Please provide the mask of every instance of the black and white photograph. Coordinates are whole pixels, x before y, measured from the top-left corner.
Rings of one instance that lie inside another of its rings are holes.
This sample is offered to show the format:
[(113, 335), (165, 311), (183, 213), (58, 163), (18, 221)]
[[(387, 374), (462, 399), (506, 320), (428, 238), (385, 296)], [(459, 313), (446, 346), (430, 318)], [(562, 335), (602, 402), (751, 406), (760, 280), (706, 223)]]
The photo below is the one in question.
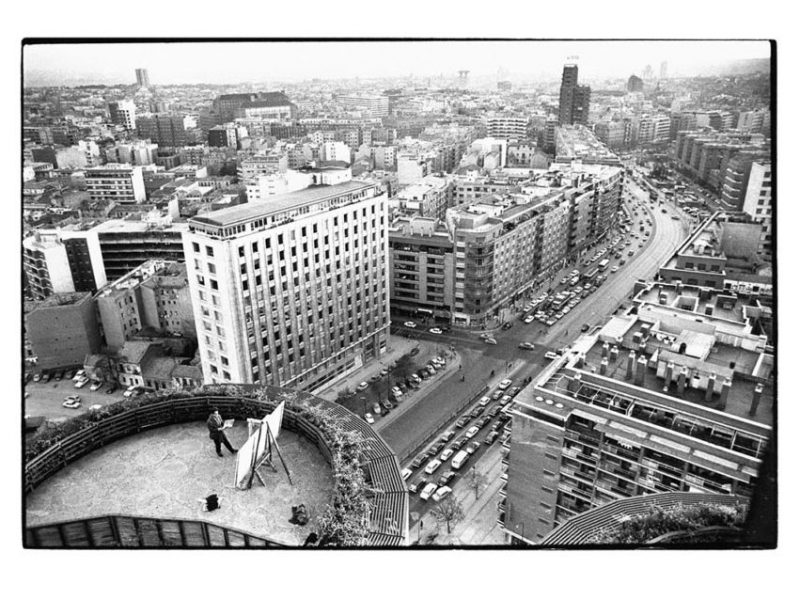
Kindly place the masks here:
[[(460, 580), (469, 598), (470, 562), (497, 571), (507, 559), (523, 570), (541, 561), (630, 560), (646, 571), (660, 561), (720, 556), (769, 558), (788, 537), (779, 534), (778, 488), (789, 484), (791, 456), (778, 452), (778, 217), (777, 196), (778, 83), (794, 64), (773, 35), (640, 36), (581, 29), (582, 36), (502, 35), (322, 35), (202, 37), (141, 35), (42, 35), (33, 22), (17, 40), (20, 130), (21, 205), (6, 234), (14, 277), (8, 314), (19, 335), (10, 342), (12, 418), (21, 420), (20, 451), (8, 491), (21, 499), (9, 536), (18, 561), (78, 562), (82, 580), (106, 563), (120, 569), (127, 560), (219, 566), (220, 590), (274, 585), (258, 571), (277, 555), (302, 579), (305, 561), (334, 560), (373, 582), (396, 570), (408, 595), (426, 589), (414, 570)], [(781, 283), (792, 284), (792, 257), (782, 253)], [(790, 334), (779, 347), (793, 361)]]

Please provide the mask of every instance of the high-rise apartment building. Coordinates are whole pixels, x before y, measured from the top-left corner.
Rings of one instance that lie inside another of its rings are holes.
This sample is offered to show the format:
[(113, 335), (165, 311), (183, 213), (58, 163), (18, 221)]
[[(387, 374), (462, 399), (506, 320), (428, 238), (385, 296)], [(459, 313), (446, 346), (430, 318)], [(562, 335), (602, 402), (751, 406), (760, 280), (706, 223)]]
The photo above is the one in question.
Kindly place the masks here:
[(108, 106), (110, 119), (112, 123), (123, 126), (127, 130), (134, 130), (136, 126), (136, 107), (133, 101), (129, 100), (122, 100), (124, 101), (110, 102)]
[(146, 199), (146, 195), (141, 167), (127, 164), (112, 164), (86, 169), (85, 178), (87, 189), (91, 200), (113, 201), (118, 204), (135, 203), (143, 203)]
[(53, 294), (76, 292), (93, 292), (106, 283), (106, 277), (102, 262), (98, 237), (94, 232), (87, 231), (52, 230), (50, 231), (38, 231), (32, 236), (23, 241), (23, 269), (28, 290), (34, 299), (43, 299)]
[(578, 86), (578, 66), (573, 64), (566, 64), (563, 69), (559, 102), (559, 125), (570, 125), (576, 123), (585, 125), (588, 121), (589, 107), (591, 91), (588, 86)]
[(352, 109), (359, 109), (363, 111), (367, 117), (381, 117), (389, 115), (389, 97), (381, 95), (340, 95), (336, 97), (336, 101), (345, 108)]
[(669, 491), (735, 495), (751, 498), (772, 433), (774, 409), (774, 357), (760, 326), (763, 319), (771, 319), (771, 307), (755, 298), (689, 286), (646, 284), (634, 299), (635, 309), (611, 318), (599, 331), (582, 336), (515, 397), (511, 409), (510, 436), (503, 449), (504, 481), (499, 504), (499, 521), (512, 543), (537, 544), (551, 531), (576, 515), (619, 499)]
[(148, 139), (162, 147), (177, 148), (194, 144), (200, 141), (199, 130), (194, 129), (194, 121), (189, 117), (177, 115), (161, 114), (156, 113), (148, 116), (139, 116), (136, 120), (136, 135), (141, 139)]
[(135, 71), (137, 84), (139, 88), (150, 88), (150, 84), (149, 75), (147, 69), (141, 68), (137, 68)]
[(749, 215), (754, 221), (762, 224), (762, 233), (760, 243), (760, 252), (764, 257), (772, 258), (772, 193), (773, 185), (771, 161), (762, 159), (752, 163), (747, 187), (742, 207), (742, 211)]
[(186, 262), (205, 381), (271, 384), (313, 390), (381, 355), (385, 351), (389, 327), (387, 256), (387, 200), (375, 183), (351, 181), (331, 186), (318, 186), (272, 198), (269, 202), (228, 208), (189, 219), (189, 232), (184, 239)]

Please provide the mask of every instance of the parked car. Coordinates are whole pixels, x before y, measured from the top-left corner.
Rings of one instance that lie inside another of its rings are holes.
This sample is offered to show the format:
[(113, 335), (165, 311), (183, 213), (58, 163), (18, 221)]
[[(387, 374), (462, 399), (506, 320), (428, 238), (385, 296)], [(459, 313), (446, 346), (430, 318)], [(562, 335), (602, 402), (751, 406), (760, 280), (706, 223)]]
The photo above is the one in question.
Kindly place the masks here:
[(77, 380), (85, 377), (85, 371), (84, 369), (80, 369), (72, 376), (73, 381), (77, 381)]
[(432, 499), (436, 502), (441, 500), (452, 492), (451, 488), (447, 486), (443, 486), (438, 488), (436, 492), (432, 495)]
[(500, 432), (495, 429), (491, 430), (493, 431), (490, 431), (483, 441), (484, 444), (491, 444), (500, 436)]
[(411, 321), (408, 321), (403, 323), (403, 325), (408, 328), (416, 328), (416, 323)]
[(509, 388), (508, 395), (512, 396), (510, 397), (514, 397), (521, 391), (521, 387), (517, 386), (513, 386), (515, 387)]
[(479, 404), (482, 408), (486, 406), (491, 402), (491, 398), (488, 396), (484, 396), (479, 400)]
[(429, 475), (433, 474), (441, 465), (441, 461), (437, 459), (432, 459), (426, 466), (424, 470)]
[(501, 397), (500, 402), (500, 406), (504, 406), (509, 403), (512, 399), (513, 398), (509, 395), (505, 395)]
[(42, 378), (41, 374), (37, 373), (33, 375), (33, 382), (39, 382)]
[(447, 461), (454, 453), (454, 451), (452, 448), (448, 448), (443, 451), (439, 457), (439, 459), (443, 462)]
[(455, 471), (449, 470), (441, 475), (438, 481), (438, 486), (445, 486), (449, 484), (453, 479), (456, 475)]
[(111, 394), (115, 392), (118, 388), (116, 384), (115, 383), (111, 383), (107, 389), (105, 391), (106, 394)]
[(98, 390), (102, 387), (103, 383), (104, 382), (98, 381), (94, 381), (96, 382), (93, 382), (89, 389), (93, 392)]
[(533, 322), (534, 320), (534, 316), (532, 315), (527, 315), (529, 316), (525, 317), (524, 322), (525, 324), (529, 324)]
[(482, 428), (492, 421), (492, 417), (485, 415), (477, 422), (477, 426), (481, 428)]
[(549, 360), (554, 360), (558, 358), (558, 356), (555, 352), (549, 351), (545, 353), (544, 357)]
[(475, 426), (473, 426), (469, 428), (465, 434), (468, 439), (470, 439), (476, 435), (479, 431), (479, 427)]
[(492, 395), (492, 400), (496, 400), (495, 401), (499, 399), (503, 396), (503, 391), (501, 390), (496, 390)]
[(54, 378), (55, 381), (61, 381), (61, 380), (63, 376), (63, 372), (59, 371), (55, 373)]
[(374, 424), (375, 422), (374, 418), (371, 413), (367, 412), (364, 416), (364, 420), (369, 424)]
[(442, 330), (439, 328), (430, 328), (429, 331), (430, 333), (437, 334), (442, 334)]
[(513, 382), (511, 379), (504, 379), (499, 383), (498, 387), (500, 390), (504, 390), (511, 386)]
[(393, 407), (392, 403), (387, 399), (385, 398), (380, 401), (381, 406), (383, 407), (384, 411), (388, 413)]
[(467, 439), (463, 436), (458, 438), (451, 443), (451, 447), (455, 450), (460, 450), (467, 441)]
[(49, 382), (50, 378), (50, 374), (48, 373), (44, 373), (42, 377), (40, 382), (45, 383)]
[(466, 416), (462, 416), (456, 421), (455, 426), (457, 428), (462, 428), (471, 420), (470, 417)]
[(415, 356), (420, 352), (419, 347), (415, 347), (411, 349), (409, 353), (410, 356)]
[(496, 405), (489, 410), (488, 415), (493, 418), (497, 416), (502, 410), (502, 405)]
[(473, 419), (475, 419), (481, 417), (484, 409), (481, 407), (476, 407), (476, 408), (472, 410), (469, 414), (469, 416)]
[(413, 460), (411, 464), (411, 468), (415, 470), (419, 468), (429, 460), (430, 456), (426, 453), (418, 456)]
[(85, 378), (78, 380), (74, 385), (75, 388), (79, 389), (85, 386), (88, 382), (88, 378)]
[(481, 445), (477, 442), (472, 441), (474, 442), (471, 442), (466, 446), (465, 451), (470, 455), (474, 454), (480, 446)]
[(489, 337), (484, 339), (485, 343), (492, 345), (497, 345), (497, 340), (491, 337)]
[(434, 456), (439, 454), (444, 448), (446, 444), (445, 442), (440, 441), (435, 444), (434, 444), (430, 450), (431, 454)]
[(404, 481), (408, 479), (413, 473), (413, 469), (405, 468), (401, 471), (401, 475)]
[(412, 483), (408, 485), (408, 491), (413, 494), (418, 492), (422, 489), (428, 484), (428, 480), (422, 477), (421, 479)]
[(425, 485), (423, 489), (420, 493), (420, 499), (427, 501), (431, 496), (438, 488), (437, 483), (431, 482)]
[(127, 388), (125, 392), (123, 392), (123, 396), (126, 398), (133, 396), (136, 386), (131, 385)]
[(447, 442), (452, 439), (455, 435), (455, 431), (451, 430), (448, 430), (441, 436), (440, 441), (445, 442)]
[(519, 348), (527, 350), (533, 350), (535, 349), (535, 345), (529, 342), (523, 342), (519, 344)]
[(430, 376), (430, 372), (426, 369), (419, 369), (418, 374), (422, 379), (428, 379)]

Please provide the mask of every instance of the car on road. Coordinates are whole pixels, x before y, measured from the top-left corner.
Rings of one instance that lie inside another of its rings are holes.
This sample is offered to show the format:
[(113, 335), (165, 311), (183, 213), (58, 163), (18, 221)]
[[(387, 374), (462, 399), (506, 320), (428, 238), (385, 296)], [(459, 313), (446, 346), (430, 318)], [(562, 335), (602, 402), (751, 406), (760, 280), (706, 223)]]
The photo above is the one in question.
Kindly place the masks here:
[(467, 439), (471, 439), (473, 437), (478, 433), (480, 428), (477, 426), (473, 426), (469, 428), (465, 434), (467, 438)]
[(499, 390), (504, 390), (511, 386), (513, 382), (513, 380), (509, 379), (503, 379), (498, 385)]
[(612, 267), (610, 271), (611, 271), (612, 274), (618, 272), (619, 270), (619, 266), (616, 265)]
[(479, 401), (479, 406), (484, 407), (488, 405), (491, 401), (491, 398), (488, 396), (483, 396)]
[(581, 332), (587, 332), (590, 328), (589, 324), (585, 323), (581, 326)]
[(388, 399), (385, 398), (380, 401), (380, 403), (386, 413), (387, 413), (394, 407)]
[(438, 484), (440, 486), (445, 486), (449, 484), (456, 476), (456, 472), (452, 470), (448, 470), (439, 477)]
[(384, 368), (380, 372), (380, 377), (384, 377), (388, 374), (388, 370)]
[(509, 403), (512, 399), (513, 398), (509, 395), (504, 395), (500, 400), (500, 406), (504, 406)]
[(443, 462), (447, 461), (454, 453), (455, 452), (452, 448), (448, 448), (443, 451), (439, 457), (439, 459)]
[(502, 325), (501, 329), (503, 330), (507, 330), (511, 328), (512, 328), (513, 324), (510, 322), (506, 322)]
[(533, 322), (535, 317), (533, 315), (529, 315), (522, 321), (526, 324), (529, 324)]
[(442, 334), (442, 330), (439, 328), (430, 328), (429, 331), (430, 333), (437, 334)]
[(484, 339), (485, 343), (492, 345), (497, 345), (497, 340), (491, 337), (489, 337)]
[(469, 455), (473, 455), (481, 445), (477, 442), (473, 441), (466, 446), (465, 450)]
[(455, 450), (460, 450), (467, 441), (467, 439), (463, 436), (458, 438), (451, 443), (451, 447)]
[(445, 442), (447, 442), (455, 436), (455, 431), (451, 430), (448, 430), (440, 437), (440, 441)]
[(38, 382), (40, 381), (42, 377), (41, 374), (37, 373), (33, 375), (33, 382)]
[(419, 495), (420, 499), (427, 501), (431, 496), (435, 492), (436, 492), (438, 487), (435, 482), (431, 482), (426, 484), (422, 490)]
[(661, 211), (662, 213), (666, 214), (667, 212), (666, 208), (662, 208)]
[(445, 442), (439, 441), (431, 447), (430, 451), (432, 456), (434, 457), (440, 453), (444, 448), (446, 444)]
[(429, 375), (434, 375), (436, 372), (436, 368), (432, 365), (427, 365), (426, 369)]
[(50, 379), (50, 374), (48, 373), (44, 373), (41, 379), (42, 384), (43, 383), (47, 383)]
[(462, 416), (456, 421), (455, 426), (457, 428), (462, 428), (471, 420), (469, 416)]
[(82, 388), (88, 383), (89, 379), (87, 378), (83, 378), (74, 383), (74, 387), (78, 389)]
[(521, 349), (530, 350), (534, 350), (535, 348), (534, 344), (533, 344), (529, 342), (522, 342), (517, 346)]
[(497, 405), (495, 406), (489, 410), (488, 415), (489, 416), (493, 418), (495, 417), (502, 411), (503, 407), (501, 405)]
[(679, 217), (675, 215), (674, 215), (670, 218), (673, 220), (679, 220)]
[(635, 251), (633, 250), (629, 250), (628, 252), (628, 256), (630, 257), (634, 255)]
[(357, 391), (361, 391), (366, 390), (369, 384), (366, 382), (362, 382), (364, 381), (360, 382), (356, 388)]
[(371, 413), (367, 412), (364, 416), (364, 420), (369, 424), (374, 424), (375, 422), (374, 418)]
[(422, 378), (423, 379), (427, 379), (429, 378), (431, 374), (430, 373), (427, 369), (423, 368), (422, 368), (417, 371), (418, 376)]
[(421, 479), (412, 483), (408, 485), (408, 491), (413, 494), (417, 493), (422, 489), (428, 484), (428, 480), (422, 477)]
[(416, 457), (411, 464), (411, 468), (415, 470), (419, 468), (430, 459), (430, 455), (426, 453)]
[(508, 396), (509, 394), (511, 397), (515, 397), (521, 390), (521, 387), (517, 386), (514, 386), (516, 387), (512, 387), (508, 392)]
[(481, 407), (476, 407), (476, 408), (472, 410), (469, 414), (469, 416), (473, 419), (475, 419), (481, 417), (483, 413), (484, 409)]
[(403, 325), (408, 328), (416, 328), (416, 323), (411, 321), (408, 321), (403, 323)]
[(402, 396), (403, 393), (399, 386), (393, 386), (391, 390), (392, 393), (397, 396)]
[(432, 499), (436, 502), (440, 501), (452, 492), (451, 488), (447, 486), (443, 486), (438, 488), (434, 494), (432, 495)]
[(552, 351), (549, 351), (545, 353), (544, 357), (549, 360), (554, 360), (558, 358), (558, 354)]
[(437, 459), (432, 459), (426, 466), (424, 470), (426, 474), (432, 475), (441, 465), (441, 461)]
[(102, 387), (103, 383), (103, 382), (98, 381), (94, 381), (90, 387), (90, 391), (94, 391), (93, 392), (98, 390)]
[(413, 470), (409, 468), (406, 468), (401, 471), (401, 475), (404, 481), (409, 479), (409, 477), (413, 474)]
[[(375, 374), (370, 377), (370, 382), (374, 382), (373, 383), (380, 381), (381, 377), (380, 374)], [(365, 389), (367, 388), (363, 388), (361, 389)], [(358, 392), (358, 387), (357, 390)]]
[(63, 376), (63, 372), (59, 371), (57, 372), (56, 372), (54, 376), (54, 380), (58, 382), (61, 381), (61, 380)]
[(496, 390), (492, 395), (492, 400), (497, 400), (503, 396), (503, 394), (502, 390)]
[(85, 369), (81, 369), (76, 372), (75, 373), (72, 378), (73, 381), (76, 381), (85, 377)]
[(76, 409), (81, 407), (81, 398), (76, 395), (71, 395), (73, 396), (68, 396), (61, 405), (67, 408)]
[(625, 258), (621, 258), (619, 262), (620, 267), (621, 266), (626, 264), (626, 260)]
[(476, 422), (476, 426), (480, 428), (482, 428), (492, 421), (492, 417), (486, 415), (482, 417)]

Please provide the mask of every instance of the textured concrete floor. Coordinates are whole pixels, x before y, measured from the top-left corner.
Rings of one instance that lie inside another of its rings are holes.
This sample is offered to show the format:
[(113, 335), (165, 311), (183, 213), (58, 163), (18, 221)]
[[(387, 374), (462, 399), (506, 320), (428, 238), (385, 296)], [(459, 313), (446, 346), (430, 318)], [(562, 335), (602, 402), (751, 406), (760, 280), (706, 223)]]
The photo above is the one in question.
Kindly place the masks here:
[[(277, 473), (262, 469), (267, 488), (256, 482), (250, 490), (240, 491), (233, 487), (235, 458), (223, 448), (224, 458), (218, 458), (204, 423), (188, 423), (151, 430), (119, 441), (95, 451), (52, 476), (26, 498), (26, 512), (29, 526), (106, 514), (118, 514), (170, 518), (197, 519), (232, 527), (290, 545), (301, 545), (311, 528), (290, 524), (291, 505), (305, 504), (312, 521), (330, 501), (333, 482), (330, 467), (314, 445), (306, 439), (285, 430), (280, 433), (279, 443), (293, 480), (292, 487), (276, 456)], [(236, 426), (227, 434), (233, 446), (238, 448), (247, 438), (247, 425), (237, 421)], [(219, 494), (222, 508), (212, 512), (202, 512), (200, 499), (212, 493)]]

